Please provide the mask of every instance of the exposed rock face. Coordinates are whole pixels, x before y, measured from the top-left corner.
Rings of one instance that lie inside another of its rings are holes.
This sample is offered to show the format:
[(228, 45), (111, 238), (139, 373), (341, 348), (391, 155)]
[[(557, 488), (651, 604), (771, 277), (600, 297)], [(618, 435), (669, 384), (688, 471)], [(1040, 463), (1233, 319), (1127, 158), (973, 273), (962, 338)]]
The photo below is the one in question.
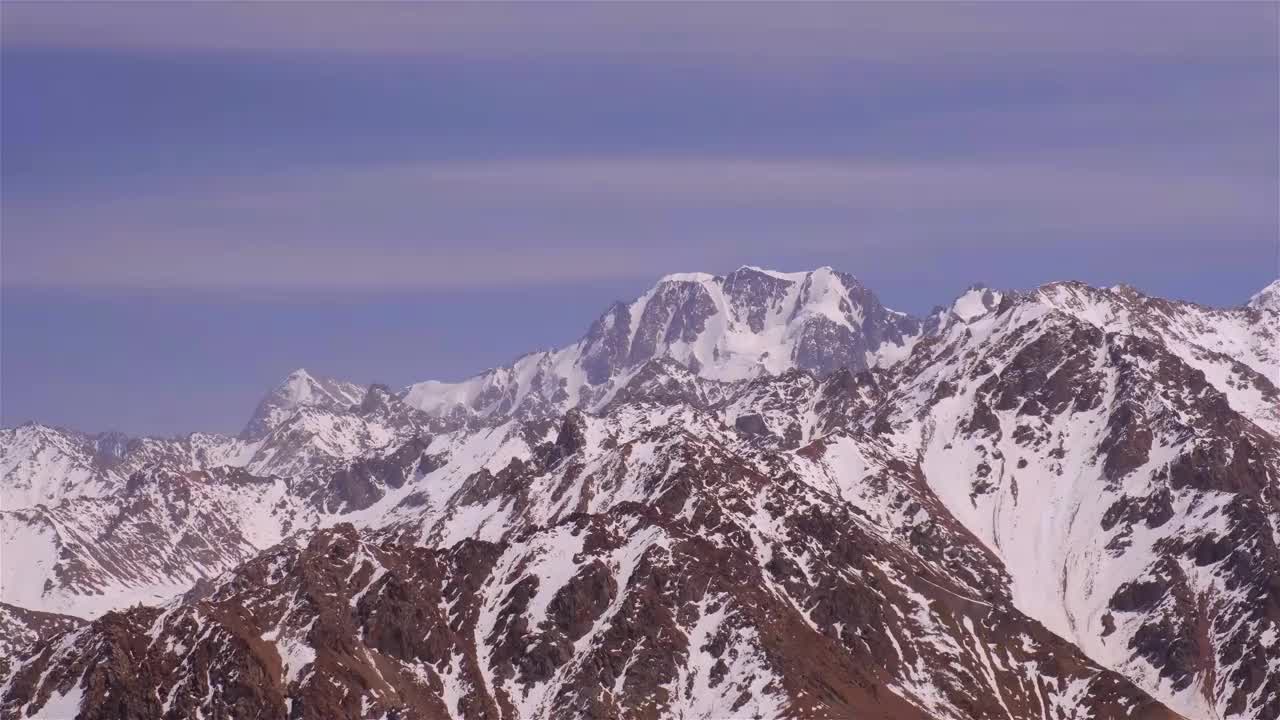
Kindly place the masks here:
[[(561, 717), (567, 712), (596, 717), (720, 716), (725, 711), (754, 716), (844, 717), (866, 714), (893, 718), (976, 717), (1006, 709), (1017, 718), (1087, 703), (1097, 718), (1176, 717), (1119, 676), (1094, 666), (1075, 649), (1007, 606), (1007, 598), (934, 573), (903, 546), (865, 534), (858, 519), (817, 494), (784, 508), (787, 495), (803, 490), (794, 481), (778, 483), (732, 463), (686, 474), (663, 488), (655, 505), (618, 504), (602, 514), (578, 514), (509, 542), (463, 541), (447, 549), (432, 549), (360, 533), (348, 524), (314, 534), (305, 545), (282, 544), (240, 567), (203, 598), (107, 614), (91, 625), (47, 640), (4, 685), (4, 713), (25, 717), (76, 696), (80, 717), (406, 717)], [(762, 512), (775, 529), (766, 532), (753, 517)], [(815, 543), (836, 552), (812, 554)]]
[(0, 678), (8, 677), (16, 664), (21, 664), (29, 651), (39, 643), (60, 634), (82, 626), (87, 623), (81, 618), (31, 610), (5, 603), (0, 603)]
[(1, 717), (556, 718), (563, 717), (1274, 718), (1280, 707), (1280, 442), (1277, 438), (1280, 317), (1264, 291), (1245, 308), (1218, 310), (1066, 282), (1019, 294), (976, 286), (922, 322), (886, 310), (854, 278), (825, 269), (794, 275), (744, 268), (726, 276), (670, 275), (635, 303), (612, 306), (573, 347), (529, 356), (460, 384), (423, 383), (402, 393), (294, 374), (266, 399), (241, 439), (199, 434), (171, 440), (83, 434), (32, 425), (0, 432), (2, 580)]

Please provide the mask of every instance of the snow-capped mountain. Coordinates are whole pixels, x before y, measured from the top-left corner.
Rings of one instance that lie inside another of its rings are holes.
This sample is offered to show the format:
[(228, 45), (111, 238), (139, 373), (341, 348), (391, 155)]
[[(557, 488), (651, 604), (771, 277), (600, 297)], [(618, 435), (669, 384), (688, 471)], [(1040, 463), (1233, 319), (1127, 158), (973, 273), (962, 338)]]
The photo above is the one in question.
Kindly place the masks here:
[(635, 302), (610, 307), (574, 345), (525, 357), (460, 383), (420, 383), (398, 392), (295, 373), (265, 398), (240, 438), (200, 434), (169, 440), (88, 435), (31, 424), (1, 433), (0, 620), (10, 637), (0, 669), (0, 716), (546, 718), (562, 717), (1269, 718), (1280, 716), (1280, 317), (1273, 286), (1235, 310), (1146, 297), (1132, 288), (1056, 283), (1025, 293), (975, 287), (922, 321), (886, 309), (855, 278), (826, 268), (803, 274), (742, 268), (728, 275), (668, 275)]
[(327, 378), (317, 378), (304, 369), (298, 369), (289, 375), (282, 384), (277, 387), (260, 402), (241, 435), (246, 440), (259, 440), (290, 418), (299, 407), (342, 412), (361, 401), (365, 393), (365, 387), (359, 384)]
[(1143, 297), (1129, 289), (1103, 291), (1076, 284), (1052, 284), (1030, 294), (1003, 293), (976, 312), (970, 292), (904, 365), (877, 421), (890, 441), (917, 458), (929, 486), (952, 514), (999, 556), (1012, 577), (1014, 604), (1096, 659), (1118, 670), (1188, 717), (1268, 717), (1280, 708), (1280, 664), (1273, 639), (1280, 625), (1275, 583), (1280, 576), (1280, 451), (1275, 432), (1277, 363), (1264, 339), (1276, 337), (1276, 320), (1250, 327), (1250, 310), (1218, 311)]
[(449, 418), (534, 417), (561, 412), (573, 407), (595, 410), (605, 405), (649, 360), (671, 358), (699, 376), (711, 380), (733, 382), (796, 368), (822, 375), (841, 368), (856, 370), (891, 363), (905, 355), (920, 333), (919, 321), (883, 307), (875, 296), (853, 277), (824, 267), (808, 273), (782, 273), (744, 266), (723, 277), (698, 272), (668, 275), (633, 303), (616, 303), (595, 321), (582, 340), (561, 349), (527, 354), (510, 366), (494, 369), (459, 383), (423, 382), (409, 387), (403, 397), (408, 404), (434, 416)]

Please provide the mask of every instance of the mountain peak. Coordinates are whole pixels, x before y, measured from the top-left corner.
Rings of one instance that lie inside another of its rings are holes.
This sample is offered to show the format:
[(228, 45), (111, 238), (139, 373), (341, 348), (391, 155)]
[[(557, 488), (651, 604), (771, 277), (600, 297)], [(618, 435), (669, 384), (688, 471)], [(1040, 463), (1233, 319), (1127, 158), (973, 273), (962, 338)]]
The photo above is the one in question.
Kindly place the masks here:
[(292, 399), (295, 404), (305, 404), (315, 388), (320, 383), (304, 368), (298, 368), (290, 373), (281, 384), (277, 387), (276, 391)]
[(361, 402), (365, 395), (365, 388), (359, 384), (314, 375), (304, 368), (298, 368), (293, 371), (277, 386), (263, 398), (241, 435), (244, 439), (257, 439), (266, 435), (297, 409), (307, 407), (335, 410), (344, 410)]
[(650, 360), (670, 359), (709, 381), (734, 381), (799, 369), (823, 375), (839, 368), (858, 370), (902, 358), (921, 331), (918, 320), (883, 307), (877, 298), (852, 276), (826, 267), (793, 274), (744, 265), (726, 276), (699, 272), (667, 274), (633, 302), (615, 304), (605, 311), (574, 345), (523, 357), (511, 364), (457, 383), (423, 382), (407, 388), (403, 396), (410, 405), (434, 415), (472, 414), (484, 417), (575, 407), (600, 408)]
[(1261, 310), (1268, 309), (1273, 311), (1280, 312), (1280, 278), (1272, 282), (1252, 296), (1248, 302), (1247, 307)]
[(791, 272), (775, 270), (753, 265), (742, 265), (736, 270), (734, 274), (748, 272), (768, 276), (780, 280), (791, 282), (799, 282), (804, 280), (807, 276), (820, 272), (833, 273), (837, 272), (832, 267), (828, 266), (822, 266), (810, 271), (795, 271)]
[(985, 316), (998, 306), (1003, 297), (1003, 293), (991, 289), (981, 284), (976, 284), (971, 286), (954, 301), (950, 309), (952, 314), (967, 323)]
[(659, 279), (658, 284), (669, 283), (687, 282), (694, 283), (704, 283), (714, 281), (717, 277), (709, 273), (701, 272), (685, 272), (683, 273), (673, 273), (665, 275)]
[(286, 376), (285, 383), (311, 380), (314, 378), (306, 368), (297, 368)]

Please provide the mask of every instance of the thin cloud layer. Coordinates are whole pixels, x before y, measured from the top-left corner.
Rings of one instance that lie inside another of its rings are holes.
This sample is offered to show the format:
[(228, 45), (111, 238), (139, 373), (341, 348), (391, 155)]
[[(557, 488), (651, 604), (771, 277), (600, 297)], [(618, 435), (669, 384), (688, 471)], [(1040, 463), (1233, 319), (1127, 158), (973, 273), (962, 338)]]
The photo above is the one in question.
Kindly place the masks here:
[(1263, 3), (756, 3), (730, 5), (721, 3), (291, 3), (9, 2), (4, 5), (4, 41), (11, 46), (159, 50), (398, 53), (608, 53), (658, 53), (728, 54), (768, 59), (789, 56), (840, 57), (895, 61), (919, 57), (938, 59), (960, 55), (1116, 53), (1133, 56), (1228, 57), (1268, 55), (1275, 49), (1276, 6)]
[(359, 290), (551, 285), (646, 277), (676, 268), (724, 268), (779, 253), (802, 266), (891, 254), (898, 259), (960, 245), (1019, 258), (1030, 273), (1039, 253), (1107, 246), (1116, 271), (1137, 271), (1166, 248), (1204, 254), (1226, 245), (1256, 259), (1269, 257), (1276, 240), (1277, 89), (1276, 6), (1245, 3), (737, 4), (671, 4), (127, 3), (7, 3), (3, 4), (3, 281), (8, 287)]
[[(559, 283), (659, 273), (672, 266), (732, 263), (734, 254), (782, 243), (820, 254), (892, 242), (923, 253), (962, 237), (976, 252), (1060, 241), (1065, 235), (1084, 248), (1092, 238), (1127, 235), (1130, 252), (1158, 252), (1180, 230), (1191, 227), (1215, 234), (1265, 232), (1275, 221), (1268, 185), (1249, 178), (1147, 174), (1036, 164), (987, 163), (955, 164), (694, 159), (597, 158), (547, 161), (454, 163), (226, 179), (197, 187), (84, 203), (72, 214), (58, 207), (10, 213), (9, 230), (18, 241), (8, 251), (7, 266), (17, 284), (162, 287), (427, 288)], [(721, 217), (718, 230), (706, 228), (707, 216)], [(790, 221), (807, 216), (821, 221), (816, 225)], [(662, 256), (636, 248), (667, 247)]]

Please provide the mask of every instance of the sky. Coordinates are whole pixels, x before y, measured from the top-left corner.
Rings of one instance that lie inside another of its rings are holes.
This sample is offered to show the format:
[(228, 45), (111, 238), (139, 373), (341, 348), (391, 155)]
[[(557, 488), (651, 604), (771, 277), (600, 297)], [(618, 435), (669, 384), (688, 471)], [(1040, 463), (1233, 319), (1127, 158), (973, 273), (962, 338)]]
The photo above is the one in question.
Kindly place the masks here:
[(538, 4), (5, 2), (0, 4), (0, 424), (35, 420), (87, 430), (169, 435), (195, 430), (237, 432), (263, 394), (296, 367), (365, 383), (460, 379), (535, 349), (572, 342), (612, 300), (634, 298), (663, 274), (680, 271), (728, 272), (745, 263), (792, 271), (828, 265), (856, 275), (890, 307), (922, 314), (976, 282), (1023, 289), (1060, 279), (1132, 284), (1152, 294), (1232, 306), (1280, 275), (1280, 7), (1273, 3), (608, 3)]

